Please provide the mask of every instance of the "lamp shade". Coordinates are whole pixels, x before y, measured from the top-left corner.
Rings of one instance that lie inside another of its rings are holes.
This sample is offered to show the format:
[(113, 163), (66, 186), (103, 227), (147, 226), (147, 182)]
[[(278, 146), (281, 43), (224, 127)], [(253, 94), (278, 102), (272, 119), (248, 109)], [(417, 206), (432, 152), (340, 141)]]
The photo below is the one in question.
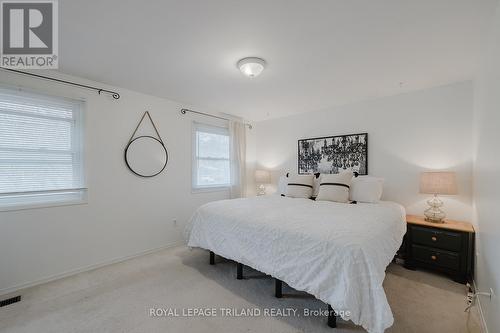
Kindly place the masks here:
[(255, 179), (256, 183), (268, 184), (271, 183), (271, 176), (269, 171), (265, 170), (256, 170), (255, 173)]
[(458, 193), (457, 189), (456, 178), (455, 172), (422, 172), (420, 179), (420, 193), (429, 194), (454, 195)]

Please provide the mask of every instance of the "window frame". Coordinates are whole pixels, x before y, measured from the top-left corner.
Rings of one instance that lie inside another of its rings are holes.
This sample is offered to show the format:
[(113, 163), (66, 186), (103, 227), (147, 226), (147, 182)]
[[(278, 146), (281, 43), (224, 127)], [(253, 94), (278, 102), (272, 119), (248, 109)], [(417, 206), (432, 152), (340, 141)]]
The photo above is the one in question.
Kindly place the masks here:
[[(226, 135), (230, 141), (230, 134), (228, 126), (223, 126), (193, 121), (192, 124), (192, 175), (192, 179), (191, 183), (192, 193), (208, 192), (227, 191), (231, 186), (231, 171), (229, 177), (229, 183), (225, 184), (203, 185), (197, 185), (198, 158), (197, 153), (197, 132), (202, 132)], [(229, 155), (228, 159), (220, 158), (215, 158), (212, 160), (228, 160), (230, 169), (231, 169), (232, 160), (231, 155), (230, 142), (229, 140)]]
[[(71, 135), (71, 139), (72, 151), (78, 153), (73, 158), (79, 158), (78, 162), (72, 163), (73, 169), (73, 173), (77, 172), (80, 179), (80, 186), (66, 189), (25, 191), (0, 193), (0, 212), (62, 206), (85, 204), (88, 202), (88, 190), (86, 183), (85, 142), (85, 124), (86, 102), (85, 100), (49, 94), (41, 91), (9, 86), (0, 85), (0, 89), (13, 95), (25, 95), (28, 99), (38, 98), (41, 100), (56, 100), (68, 102), (74, 104), (73, 115), (74, 126)], [(75, 165), (79, 169), (74, 169)]]

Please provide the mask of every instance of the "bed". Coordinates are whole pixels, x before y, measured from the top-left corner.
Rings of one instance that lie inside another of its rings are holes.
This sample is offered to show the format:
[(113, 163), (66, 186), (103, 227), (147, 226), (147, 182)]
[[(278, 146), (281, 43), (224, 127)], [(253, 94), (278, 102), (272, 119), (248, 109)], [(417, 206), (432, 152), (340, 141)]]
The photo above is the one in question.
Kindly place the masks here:
[(385, 270), (401, 244), (406, 228), (404, 207), (393, 202), (348, 204), (269, 195), (251, 198), (224, 200), (205, 204), (194, 213), (187, 227), (188, 246), (202, 248), (255, 269), (287, 283), (290, 287), (309, 293), (333, 307), (344, 320), (350, 320), (371, 333), (382, 332), (393, 324), (393, 317), (382, 284), (385, 277)]

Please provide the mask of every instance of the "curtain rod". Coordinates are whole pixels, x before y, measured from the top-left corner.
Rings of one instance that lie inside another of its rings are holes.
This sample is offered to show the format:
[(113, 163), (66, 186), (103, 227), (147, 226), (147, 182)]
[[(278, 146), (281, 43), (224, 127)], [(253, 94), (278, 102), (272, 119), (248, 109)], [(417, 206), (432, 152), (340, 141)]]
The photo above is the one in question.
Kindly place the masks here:
[[(226, 118), (214, 115), (207, 113), (196, 111), (184, 108), (180, 110), (181, 114), (186, 114), (186, 112), (189, 112), (197, 114), (215, 118), (223, 120), (231, 121), (231, 119)], [(253, 128), (251, 124), (247, 123), (243, 123), (244, 125), (249, 127), (249, 129), (251, 129)]]
[(13, 72), (19, 74), (30, 76), (42, 79), (49, 80), (64, 84), (76, 86), (82, 88), (93, 90), (97, 91), (99, 95), (102, 93), (106, 93), (111, 95), (116, 100), (120, 98), (120, 94), (114, 91), (112, 91), (100, 88), (95, 87), (74, 82), (64, 80), (36, 74), (31, 73), (17, 70), (8, 68), (0, 67), (0, 69), (7, 71)]

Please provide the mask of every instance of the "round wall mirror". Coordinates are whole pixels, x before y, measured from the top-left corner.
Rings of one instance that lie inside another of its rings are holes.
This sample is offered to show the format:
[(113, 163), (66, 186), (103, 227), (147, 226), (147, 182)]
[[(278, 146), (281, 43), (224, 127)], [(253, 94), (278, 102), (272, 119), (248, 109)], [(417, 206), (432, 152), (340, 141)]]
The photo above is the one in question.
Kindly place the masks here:
[(155, 137), (149, 136), (139, 136), (130, 141), (125, 149), (125, 161), (129, 169), (138, 176), (145, 177), (152, 177), (157, 175), (163, 171), (167, 164), (168, 160), (168, 153), (163, 143)]

